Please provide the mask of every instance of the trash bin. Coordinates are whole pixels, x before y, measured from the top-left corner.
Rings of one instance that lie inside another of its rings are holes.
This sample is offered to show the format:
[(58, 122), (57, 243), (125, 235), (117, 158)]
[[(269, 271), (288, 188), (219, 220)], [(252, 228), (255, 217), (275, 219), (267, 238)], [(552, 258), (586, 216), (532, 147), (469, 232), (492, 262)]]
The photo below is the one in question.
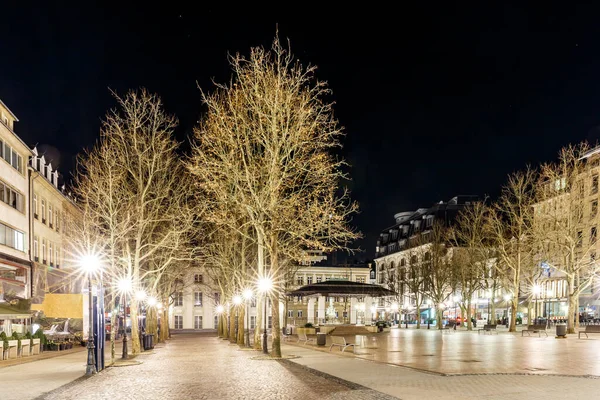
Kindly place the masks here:
[(154, 345), (153, 344), (153, 340), (154, 334), (146, 334), (144, 340), (144, 349), (147, 350), (153, 349)]
[(317, 345), (320, 346), (325, 346), (326, 344), (326, 333), (317, 333)]
[(556, 336), (561, 337), (566, 337), (567, 329), (567, 325), (563, 323), (560, 323), (556, 324)]

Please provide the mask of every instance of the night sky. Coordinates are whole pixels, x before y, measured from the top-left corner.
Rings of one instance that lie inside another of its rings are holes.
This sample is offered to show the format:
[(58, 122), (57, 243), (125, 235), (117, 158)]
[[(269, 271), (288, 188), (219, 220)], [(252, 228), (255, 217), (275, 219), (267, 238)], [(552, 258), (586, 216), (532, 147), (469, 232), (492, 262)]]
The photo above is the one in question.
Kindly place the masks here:
[(186, 140), (203, 111), (197, 84), (207, 91), (212, 88), (211, 78), (221, 83), (230, 79), (227, 52), (248, 54), (250, 46), (270, 45), (278, 24), (281, 38), (290, 38), (294, 55), (319, 67), (317, 78), (330, 82), (337, 116), (347, 132), (343, 154), (352, 165), (350, 186), (363, 211), (353, 221), (366, 237), (357, 244), (366, 251), (359, 258), (372, 258), (378, 233), (393, 222), (393, 213), (429, 206), (458, 194), (497, 195), (507, 174), (526, 165), (553, 159), (562, 145), (583, 140), (597, 141), (600, 122), (600, 28), (598, 7), (564, 4), (558, 9), (546, 4), (531, 9), (509, 6), (445, 6), (424, 2), (422, 8), (395, 7), (351, 10), (349, 5), (327, 11), (308, 3), (301, 9), (282, 10), (279, 14), (227, 8), (177, 6), (175, 1), (156, 9), (148, 1), (138, 7), (112, 6), (82, 8), (51, 5), (12, 8), (3, 3), (0, 27), (0, 97), (20, 119), (15, 130), (26, 143), (44, 148), (64, 175), (73, 169), (75, 155), (97, 139), (100, 121), (108, 108), (115, 106), (107, 88), (121, 92), (142, 86), (161, 95), (168, 111), (180, 117), (179, 140)]

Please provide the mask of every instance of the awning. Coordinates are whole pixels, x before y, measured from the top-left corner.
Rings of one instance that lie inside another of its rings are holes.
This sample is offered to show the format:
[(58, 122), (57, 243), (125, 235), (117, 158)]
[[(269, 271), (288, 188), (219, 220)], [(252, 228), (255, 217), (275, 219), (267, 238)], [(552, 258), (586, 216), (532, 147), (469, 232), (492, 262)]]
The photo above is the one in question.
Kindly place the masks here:
[(321, 296), (330, 297), (340, 296), (359, 297), (365, 296), (376, 297), (395, 296), (396, 292), (385, 288), (379, 285), (370, 284), (341, 280), (332, 280), (328, 281), (316, 283), (304, 286), (286, 294), (292, 296), (315, 297)]

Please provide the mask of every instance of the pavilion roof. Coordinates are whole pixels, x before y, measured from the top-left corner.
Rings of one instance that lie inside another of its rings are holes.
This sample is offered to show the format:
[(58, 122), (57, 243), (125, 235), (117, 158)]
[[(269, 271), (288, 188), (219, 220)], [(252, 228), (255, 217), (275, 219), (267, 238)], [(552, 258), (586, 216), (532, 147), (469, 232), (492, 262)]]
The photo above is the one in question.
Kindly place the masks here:
[(287, 295), (308, 297), (327, 296), (333, 297), (334, 296), (367, 296), (376, 297), (393, 296), (397, 293), (379, 285), (356, 282), (344, 280), (330, 280), (328, 281), (306, 285), (299, 288), (288, 293)]

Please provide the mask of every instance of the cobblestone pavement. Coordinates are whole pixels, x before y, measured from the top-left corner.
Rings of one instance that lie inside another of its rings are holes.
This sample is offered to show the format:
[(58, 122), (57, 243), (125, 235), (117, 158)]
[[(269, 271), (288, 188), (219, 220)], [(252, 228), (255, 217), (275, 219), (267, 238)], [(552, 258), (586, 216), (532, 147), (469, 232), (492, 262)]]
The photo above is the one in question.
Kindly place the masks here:
[(155, 349), (154, 354), (137, 356), (143, 364), (132, 366), (110, 368), (93, 377), (76, 381), (40, 397), (47, 400), (94, 399), (255, 399), (389, 399), (389, 396), (361, 386), (313, 373), (299, 365), (286, 361), (252, 359), (261, 355), (257, 352), (241, 350), (237, 347), (214, 337), (186, 334), (177, 335), (165, 347)]

